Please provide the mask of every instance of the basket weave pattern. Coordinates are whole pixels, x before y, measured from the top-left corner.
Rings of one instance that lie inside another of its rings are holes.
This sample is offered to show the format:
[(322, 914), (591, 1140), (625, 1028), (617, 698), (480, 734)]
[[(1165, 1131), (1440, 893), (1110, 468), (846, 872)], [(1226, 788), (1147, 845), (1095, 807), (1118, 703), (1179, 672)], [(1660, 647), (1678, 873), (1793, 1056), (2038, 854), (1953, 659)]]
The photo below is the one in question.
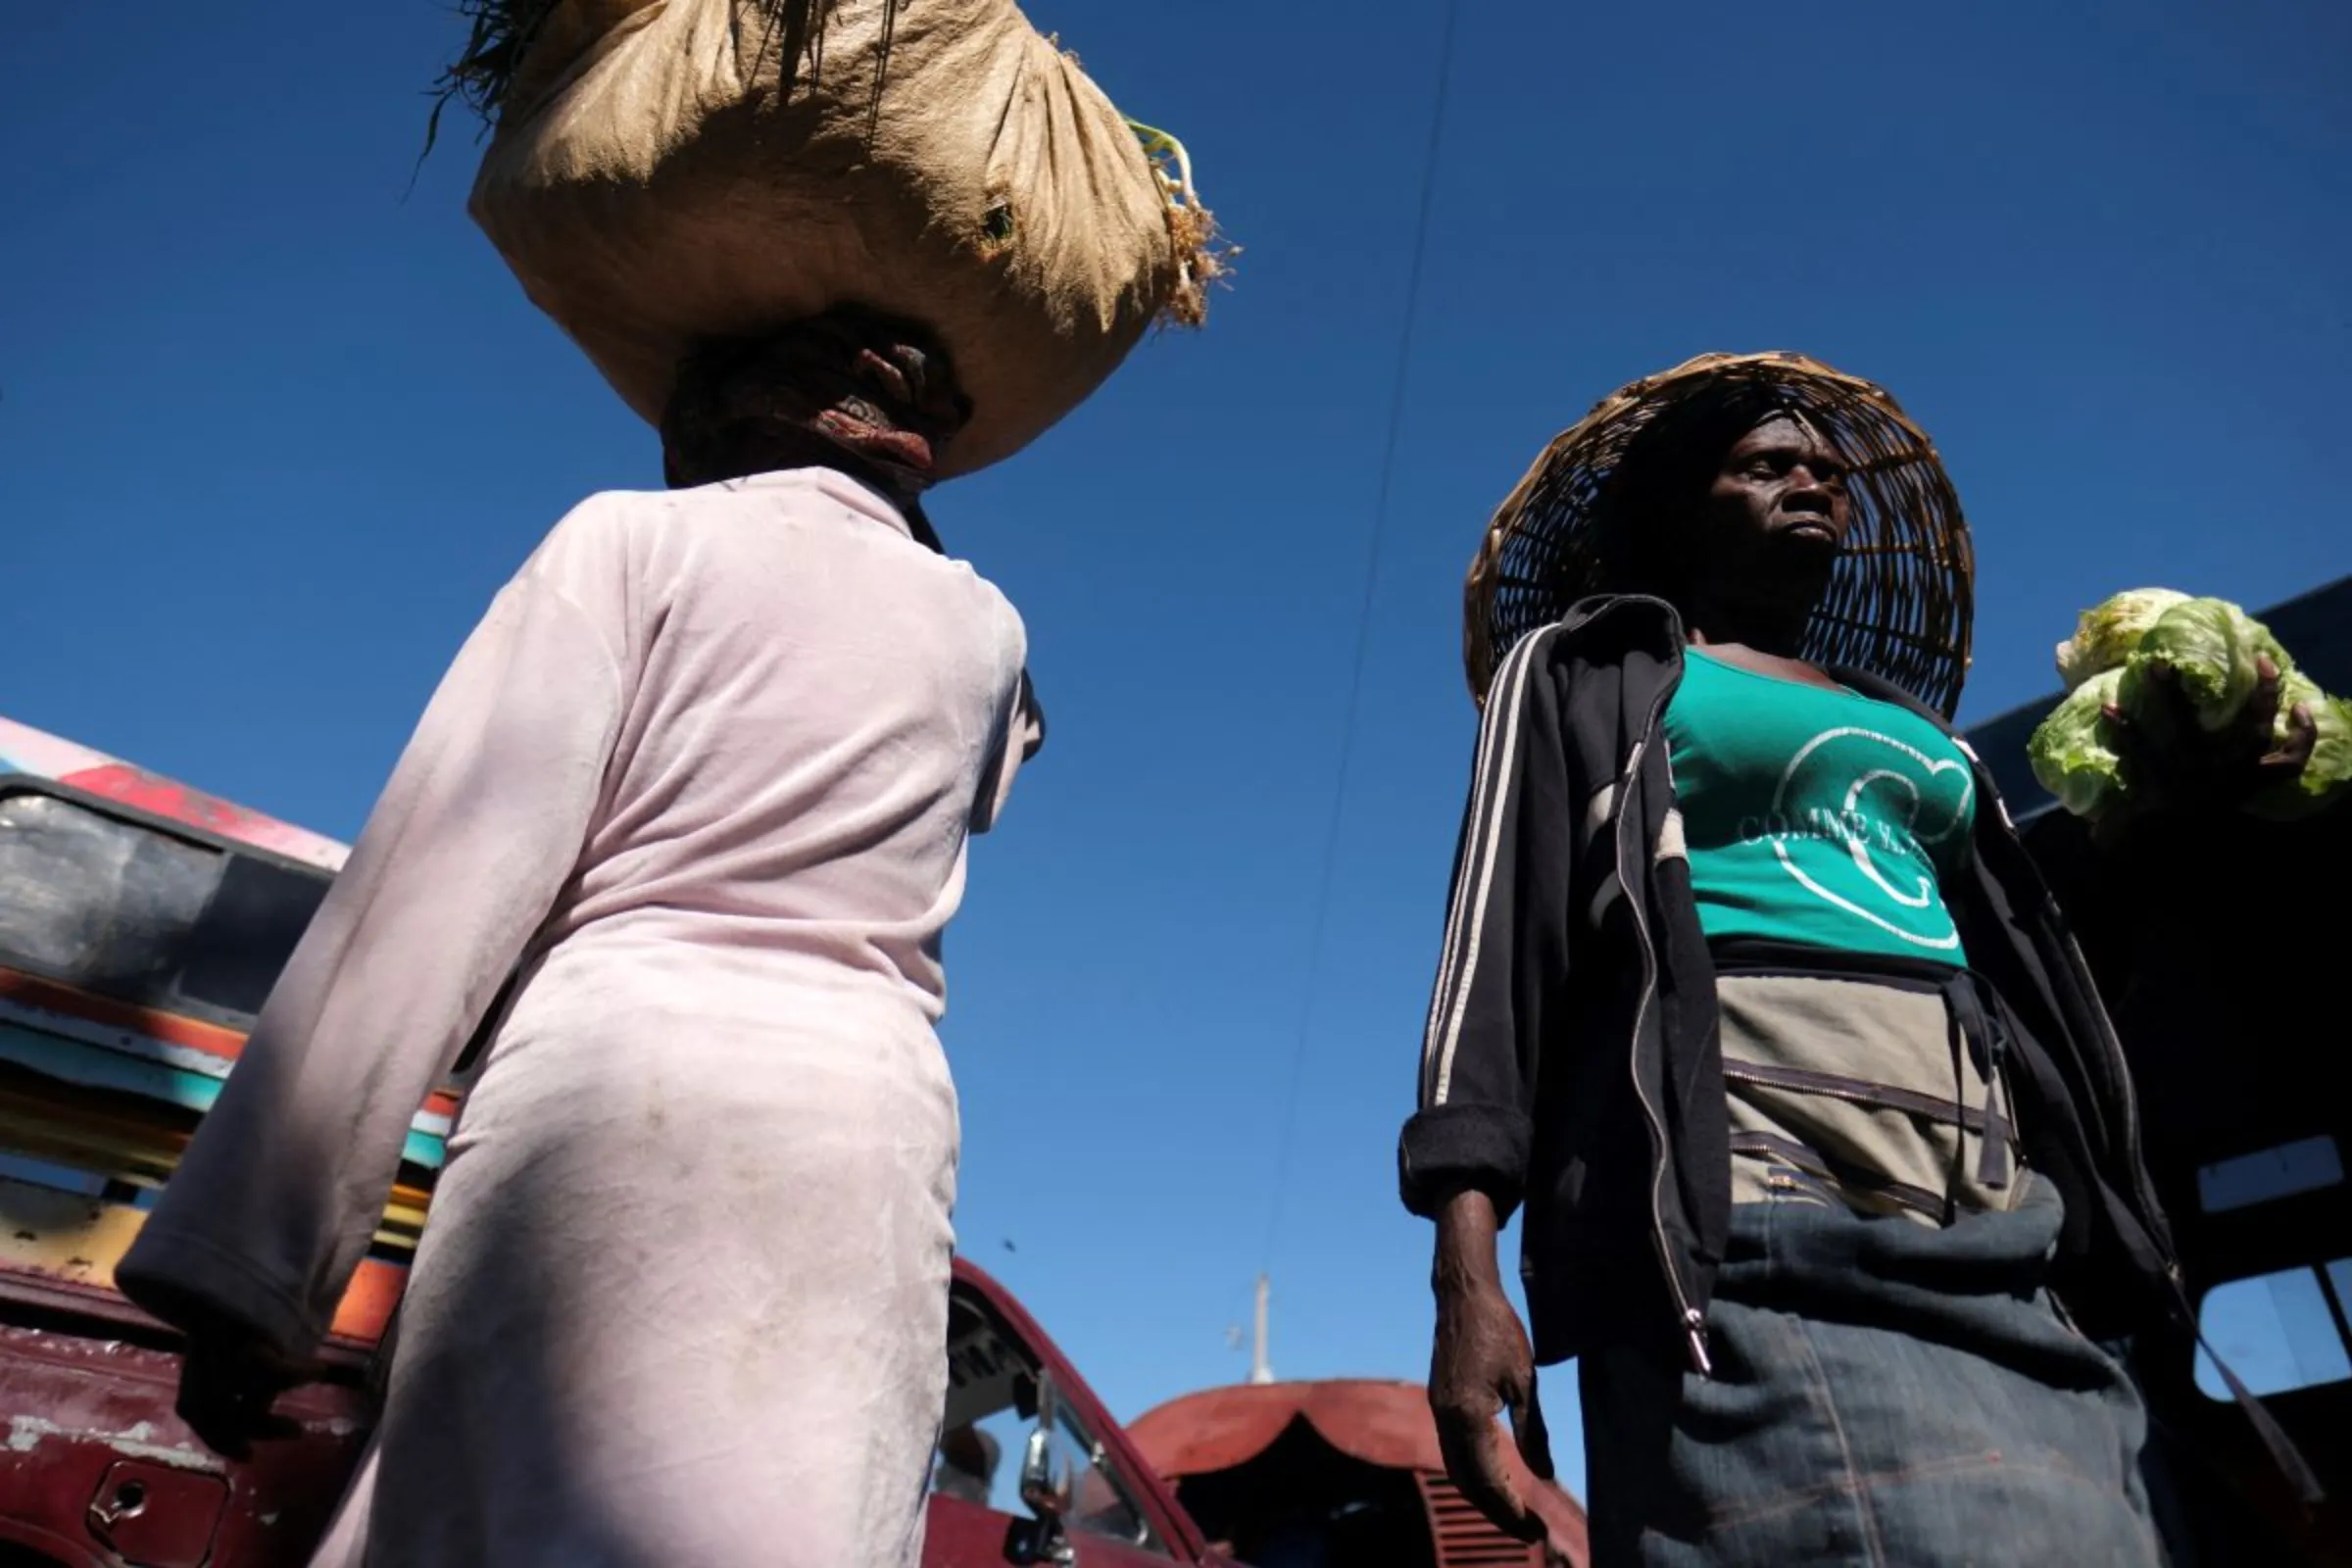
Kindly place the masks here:
[(1961, 503), (1930, 439), (1882, 388), (1799, 355), (1706, 355), (1620, 389), (1550, 444), (1497, 511), (1469, 571), (1465, 594), (1465, 663), (1473, 696), (1482, 706), (1495, 667), (1521, 636), (1560, 619), (1577, 601), (1599, 590), (1599, 511), (1604, 487), (1634, 437), (1664, 412), (1691, 396), (1746, 383), (1766, 385), (1812, 421), (1847, 465), (1851, 519), (1830, 586), (1813, 616), (1802, 657), (1817, 664), (1844, 664), (1880, 674), (1949, 715), (1956, 709), (1971, 658), (1974, 560)]

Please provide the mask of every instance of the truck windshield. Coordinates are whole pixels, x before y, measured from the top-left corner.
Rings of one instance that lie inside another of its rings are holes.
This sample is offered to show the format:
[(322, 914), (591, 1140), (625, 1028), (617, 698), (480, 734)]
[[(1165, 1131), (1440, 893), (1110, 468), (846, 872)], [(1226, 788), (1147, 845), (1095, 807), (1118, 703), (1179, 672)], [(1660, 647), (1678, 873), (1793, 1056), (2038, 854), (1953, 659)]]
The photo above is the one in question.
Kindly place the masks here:
[(0, 964), (127, 1004), (245, 1025), (257, 1014), (331, 882), (330, 874), (205, 842), (42, 790), (0, 793)]

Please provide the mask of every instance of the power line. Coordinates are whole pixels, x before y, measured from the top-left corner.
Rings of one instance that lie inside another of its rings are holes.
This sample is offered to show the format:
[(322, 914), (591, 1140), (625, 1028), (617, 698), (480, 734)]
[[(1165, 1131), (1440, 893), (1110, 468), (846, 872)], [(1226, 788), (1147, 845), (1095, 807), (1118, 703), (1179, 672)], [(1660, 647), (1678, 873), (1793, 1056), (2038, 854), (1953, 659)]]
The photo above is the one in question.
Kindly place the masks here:
[(1310, 932), (1305, 991), (1281, 1127), (1264, 1251), (1264, 1272), (1270, 1272), (1282, 1219), (1319, 990), (1319, 980), (1333, 896), (1346, 805), (1350, 785), (1364, 671), (1367, 663), (1376, 589), (1382, 561), (1425, 269), (1443, 133), (1448, 103), (1458, 21), (1458, 0), (1445, 0), (1432, 107), (1400, 330), (1353, 654), (1344, 712), (1337, 784), (1324, 845), (1319, 886)]

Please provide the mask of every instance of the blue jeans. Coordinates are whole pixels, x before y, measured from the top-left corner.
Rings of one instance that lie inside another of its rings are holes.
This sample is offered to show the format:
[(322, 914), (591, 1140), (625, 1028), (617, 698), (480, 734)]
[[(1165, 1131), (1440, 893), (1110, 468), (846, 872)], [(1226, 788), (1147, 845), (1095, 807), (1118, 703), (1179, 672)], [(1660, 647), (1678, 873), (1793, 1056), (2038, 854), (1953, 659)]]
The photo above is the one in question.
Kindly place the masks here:
[(1987, 1568), (2154, 1568), (2161, 1560), (2138, 1469), (2146, 1423), (2137, 1395), (2118, 1362), (2068, 1324), (2044, 1286), (2061, 1219), (2061, 1200), (2044, 1179), (2033, 1182), (2017, 1211), (1966, 1215), (1944, 1230), (1900, 1217), (1867, 1218), (1790, 1192), (1771, 1201), (1738, 1205), (1709, 1321), (1714, 1376), (1706, 1379), (1634, 1348), (1594, 1350), (1581, 1362), (1593, 1568), (1920, 1568), (1973, 1563)]

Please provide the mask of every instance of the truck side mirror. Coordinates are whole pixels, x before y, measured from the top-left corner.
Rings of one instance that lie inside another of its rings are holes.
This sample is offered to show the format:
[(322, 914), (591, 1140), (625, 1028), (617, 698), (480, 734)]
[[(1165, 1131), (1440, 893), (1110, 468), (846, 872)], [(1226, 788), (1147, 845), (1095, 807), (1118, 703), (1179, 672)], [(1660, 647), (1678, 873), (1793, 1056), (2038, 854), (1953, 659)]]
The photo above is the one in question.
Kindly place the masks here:
[(1058, 1418), (1057, 1397), (1051, 1374), (1040, 1374), (1035, 1423), (1025, 1443), (1019, 1476), (1019, 1495), (1034, 1517), (1035, 1535), (1028, 1560), (1068, 1565), (1076, 1557), (1065, 1529), (1075, 1491), (1075, 1472), (1067, 1456)]

